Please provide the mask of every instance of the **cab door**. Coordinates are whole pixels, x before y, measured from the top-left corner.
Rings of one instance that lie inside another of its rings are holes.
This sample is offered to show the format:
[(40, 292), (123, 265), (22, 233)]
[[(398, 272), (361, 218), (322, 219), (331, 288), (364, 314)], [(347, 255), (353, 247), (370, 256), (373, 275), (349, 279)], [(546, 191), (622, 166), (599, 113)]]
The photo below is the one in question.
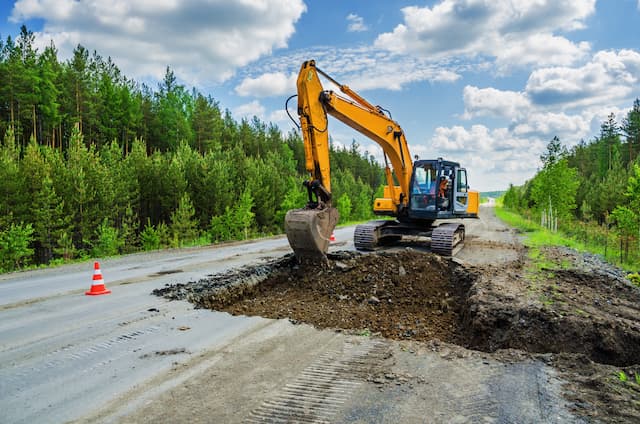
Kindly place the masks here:
[(466, 169), (462, 168), (456, 168), (456, 180), (454, 184), (454, 204), (453, 213), (464, 214), (467, 212), (468, 202), (468, 195), (467, 174)]

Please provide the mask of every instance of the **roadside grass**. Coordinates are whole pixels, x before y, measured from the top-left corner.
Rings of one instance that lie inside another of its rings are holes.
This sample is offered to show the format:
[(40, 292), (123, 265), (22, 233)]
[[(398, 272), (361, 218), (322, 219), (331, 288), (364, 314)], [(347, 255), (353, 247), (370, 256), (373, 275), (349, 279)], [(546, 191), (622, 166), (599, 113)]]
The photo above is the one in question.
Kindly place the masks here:
[(528, 247), (538, 248), (542, 246), (563, 246), (573, 248), (580, 251), (587, 251), (587, 247), (581, 242), (570, 238), (559, 232), (554, 233), (526, 218), (514, 212), (510, 211), (498, 206), (495, 210), (497, 216), (503, 221), (525, 234), (525, 239), (523, 243)]
[[(553, 307), (555, 303), (563, 304), (564, 300), (554, 282), (556, 270), (568, 269), (572, 266), (569, 261), (565, 259), (549, 258), (544, 252), (543, 246), (561, 246), (571, 248), (581, 252), (587, 252), (604, 256), (604, 249), (600, 246), (588, 244), (567, 235), (560, 231), (553, 232), (514, 212), (505, 209), (500, 205), (495, 208), (495, 212), (499, 219), (520, 231), (524, 237), (523, 243), (528, 249), (527, 255), (529, 260), (525, 270), (525, 276), (529, 284), (528, 291), (530, 296), (538, 301), (545, 307)], [(638, 268), (638, 264), (623, 264), (622, 268), (630, 271)], [(582, 316), (586, 315), (585, 311), (578, 310), (573, 313)], [(635, 285), (634, 274), (629, 274), (629, 279)]]
[(580, 252), (587, 252), (598, 255), (604, 258), (609, 262), (627, 271), (633, 272), (640, 269), (640, 261), (636, 261), (620, 263), (614, 259), (618, 257), (619, 251), (613, 246), (609, 245), (607, 250), (603, 245), (591, 242), (586, 242), (570, 236), (560, 230), (557, 232), (553, 232), (541, 226), (529, 219), (515, 212), (506, 209), (498, 204), (495, 209), (496, 215), (503, 221), (509, 225), (519, 230), (524, 236), (523, 244), (529, 248), (529, 256), (536, 265), (541, 268), (554, 269), (565, 269), (570, 265), (567, 263), (555, 263), (553, 266), (545, 261), (544, 255), (541, 254), (540, 247), (545, 246), (562, 246), (571, 248)]

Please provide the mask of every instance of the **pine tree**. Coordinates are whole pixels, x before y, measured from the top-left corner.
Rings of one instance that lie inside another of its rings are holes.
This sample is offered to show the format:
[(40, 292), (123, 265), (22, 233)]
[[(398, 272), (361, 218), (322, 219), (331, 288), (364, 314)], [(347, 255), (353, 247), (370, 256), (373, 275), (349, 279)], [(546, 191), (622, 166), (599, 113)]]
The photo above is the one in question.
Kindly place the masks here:
[(171, 215), (171, 225), (170, 227), (174, 242), (175, 247), (187, 245), (192, 242), (197, 238), (197, 223), (194, 218), (195, 214), (195, 210), (188, 194), (186, 192), (180, 200), (178, 207)]
[(249, 237), (251, 227), (253, 226), (255, 214), (252, 210), (254, 205), (254, 201), (249, 190), (245, 188), (237, 204), (234, 208), (233, 219), (234, 229), (235, 227), (234, 236), (244, 239), (248, 239)]
[(338, 200), (337, 204), (337, 208), (339, 212), (340, 216), (340, 222), (344, 223), (349, 221), (351, 215), (352, 205), (350, 197), (345, 193), (343, 193)]
[(636, 98), (631, 109), (624, 120), (621, 129), (624, 134), (625, 134), (628, 153), (628, 158), (627, 163), (632, 163), (637, 158), (640, 153), (640, 99)]
[(12, 129), (9, 127), (6, 132), (0, 151), (0, 198), (4, 200), (0, 202), (0, 225), (3, 219), (8, 226), (13, 216), (20, 216), (26, 211), (28, 200), (25, 196), (28, 196), (24, 187), (23, 173), (20, 172), (20, 150), (16, 144)]
[(39, 105), (40, 111), (37, 130), (39, 134), (39, 139), (44, 141), (53, 148), (60, 146), (61, 141), (56, 136), (58, 128), (61, 122), (60, 107), (59, 99), (60, 93), (58, 85), (62, 69), (57, 59), (57, 51), (52, 42), (38, 59), (39, 86)]
[(615, 160), (620, 158), (620, 134), (618, 125), (615, 120), (615, 116), (612, 112), (601, 126), (600, 135), (600, 139), (603, 143), (606, 150), (605, 158), (606, 162), (606, 169), (611, 170), (615, 165)]
[(70, 224), (68, 215), (64, 213), (64, 201), (55, 191), (53, 187), (53, 181), (49, 175), (45, 175), (40, 188), (33, 196), (32, 211), (36, 239), (39, 243), (39, 263), (48, 263), (53, 257), (54, 249), (57, 245), (63, 233), (67, 233)]

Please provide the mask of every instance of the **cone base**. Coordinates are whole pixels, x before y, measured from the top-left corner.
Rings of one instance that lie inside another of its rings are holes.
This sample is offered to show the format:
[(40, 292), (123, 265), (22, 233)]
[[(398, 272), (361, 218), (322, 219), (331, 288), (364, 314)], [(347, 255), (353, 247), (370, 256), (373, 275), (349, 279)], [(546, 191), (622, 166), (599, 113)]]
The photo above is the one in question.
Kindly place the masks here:
[(105, 288), (104, 288), (100, 290), (90, 290), (85, 292), (85, 295), (97, 295), (110, 294), (111, 292), (112, 291)]

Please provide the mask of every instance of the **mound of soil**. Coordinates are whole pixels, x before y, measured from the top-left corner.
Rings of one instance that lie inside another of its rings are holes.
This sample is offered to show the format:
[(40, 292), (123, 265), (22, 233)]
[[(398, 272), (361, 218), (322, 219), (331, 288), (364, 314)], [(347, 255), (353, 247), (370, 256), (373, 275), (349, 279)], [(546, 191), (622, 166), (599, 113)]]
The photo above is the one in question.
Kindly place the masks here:
[(187, 299), (199, 307), (228, 312), (235, 315), (251, 315), (309, 323), (319, 328), (332, 328), (380, 334), (391, 339), (424, 341), (437, 339), (488, 352), (504, 349), (520, 349), (533, 353), (579, 353), (598, 363), (625, 366), (640, 363), (640, 290), (628, 283), (620, 274), (593, 258), (585, 265), (585, 257), (565, 250), (549, 249), (543, 252), (548, 263), (563, 265), (556, 268), (532, 269), (525, 259), (497, 267), (465, 267), (457, 262), (432, 254), (406, 249), (400, 251), (365, 254), (342, 252), (331, 255), (326, 266), (300, 266), (292, 255), (258, 266), (242, 268), (194, 282), (169, 286), (154, 293), (172, 299)]
[(248, 268), (192, 284), (188, 289), (184, 286), (165, 289), (156, 293), (171, 297), (180, 292), (197, 306), (238, 315), (257, 315), (269, 318), (287, 318), (294, 322), (310, 323), (319, 328), (336, 328), (371, 333), (378, 333), (387, 338), (422, 340), (438, 339), (461, 344), (459, 318), (465, 295), (471, 283), (470, 274), (463, 268), (436, 255), (407, 250), (400, 252), (361, 255), (347, 252), (330, 255), (328, 267), (298, 266), (292, 256), (269, 265), (272, 274), (261, 278), (263, 267), (256, 270)]
[[(499, 355), (515, 349), (537, 355), (560, 371), (566, 380), (566, 395), (580, 415), (608, 422), (640, 421), (640, 384), (634, 380), (640, 377), (640, 290), (624, 279), (623, 273), (596, 257), (561, 248), (549, 248), (542, 251), (544, 266), (527, 258), (525, 251), (520, 252), (520, 259), (497, 266), (463, 266), (457, 261), (410, 249), (362, 255), (354, 252), (341, 252), (331, 255), (326, 266), (299, 266), (292, 255), (261, 265), (237, 269), (195, 282), (168, 286), (153, 293), (172, 299), (186, 299), (200, 307), (242, 315), (257, 315), (270, 318), (287, 318), (295, 323), (304, 322), (320, 328), (332, 328), (366, 334), (378, 334), (391, 339), (421, 341), (439, 340)], [(628, 381), (620, 381), (619, 372), (628, 376)]]

